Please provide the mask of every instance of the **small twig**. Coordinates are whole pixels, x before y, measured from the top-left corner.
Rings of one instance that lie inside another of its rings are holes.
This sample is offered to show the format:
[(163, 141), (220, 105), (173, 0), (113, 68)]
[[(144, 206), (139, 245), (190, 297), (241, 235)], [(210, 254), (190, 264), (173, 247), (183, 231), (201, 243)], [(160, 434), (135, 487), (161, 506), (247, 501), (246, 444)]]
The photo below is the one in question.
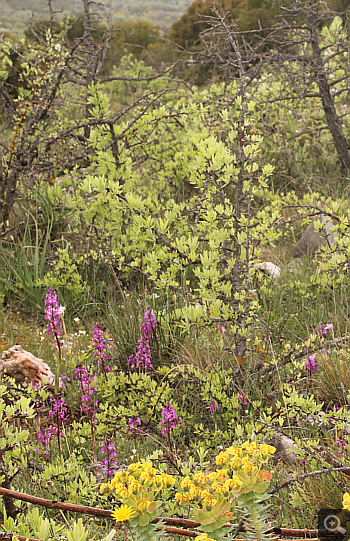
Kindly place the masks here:
[(242, 519), (240, 519), (240, 520), (236, 526), (232, 534), (232, 538), (236, 538), (236, 537), (242, 530), (244, 524)]

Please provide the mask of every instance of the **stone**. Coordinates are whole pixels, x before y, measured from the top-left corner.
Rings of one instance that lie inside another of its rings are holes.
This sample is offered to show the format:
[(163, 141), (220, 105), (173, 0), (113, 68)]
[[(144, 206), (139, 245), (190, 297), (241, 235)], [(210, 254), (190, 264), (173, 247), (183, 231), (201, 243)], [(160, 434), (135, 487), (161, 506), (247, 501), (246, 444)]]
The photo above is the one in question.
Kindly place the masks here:
[(17, 384), (20, 384), (25, 387), (34, 380), (41, 385), (47, 385), (50, 389), (54, 390), (55, 381), (55, 377), (50, 368), (42, 359), (36, 357), (31, 353), (25, 350), (19, 345), (14, 345), (14, 346), (3, 352), (0, 359), (0, 373), (5, 374), (12, 378), (14, 378)]
[(280, 277), (281, 271), (280, 267), (270, 262), (262, 262), (254, 265), (254, 267), (258, 269), (272, 277), (273, 279), (277, 279)]
[[(323, 216), (319, 217), (309, 224), (301, 238), (293, 248), (292, 257), (301, 257), (308, 254), (308, 255), (313, 256), (318, 249), (322, 246), (331, 246), (336, 244), (336, 234), (332, 233), (333, 225), (332, 221), (327, 221), (327, 217)], [(317, 221), (322, 221), (325, 226), (325, 231), (326, 235), (321, 231), (315, 231), (314, 223)]]
[(275, 447), (276, 451), (272, 458), (273, 462), (276, 463), (281, 460), (290, 466), (295, 466), (299, 463), (295, 455), (295, 451), (298, 449), (296, 445), (293, 440), (284, 435), (276, 433), (273, 437), (266, 442), (267, 443)]

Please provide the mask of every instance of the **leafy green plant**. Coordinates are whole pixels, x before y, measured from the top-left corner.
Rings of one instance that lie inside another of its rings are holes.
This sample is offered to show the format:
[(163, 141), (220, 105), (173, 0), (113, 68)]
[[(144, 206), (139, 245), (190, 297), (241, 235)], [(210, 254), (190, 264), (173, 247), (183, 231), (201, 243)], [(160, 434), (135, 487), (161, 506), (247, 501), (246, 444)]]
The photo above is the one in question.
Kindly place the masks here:
[[(22, 304), (41, 310), (44, 295), (43, 290), (40, 284), (45, 276), (51, 229), (52, 229), (52, 221), (48, 222), (48, 227), (43, 235), (40, 234), (38, 222), (31, 215), (27, 220), (21, 246), (12, 248), (5, 248), (3, 244), (0, 245), (0, 256), (2, 263), (2, 273), (0, 276), (0, 281), (4, 292), (6, 296), (12, 295), (15, 299), (20, 301)], [(34, 237), (32, 231), (32, 225), (34, 225)]]

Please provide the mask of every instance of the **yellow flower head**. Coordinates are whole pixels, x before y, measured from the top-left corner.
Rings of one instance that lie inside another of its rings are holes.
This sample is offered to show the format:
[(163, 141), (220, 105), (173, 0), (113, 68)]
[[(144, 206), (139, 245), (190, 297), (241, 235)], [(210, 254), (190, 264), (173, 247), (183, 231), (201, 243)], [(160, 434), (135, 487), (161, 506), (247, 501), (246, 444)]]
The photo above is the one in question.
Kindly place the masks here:
[(216, 505), (217, 501), (216, 499), (211, 496), (207, 498), (203, 501), (203, 507), (206, 506), (214, 507)]
[(116, 495), (120, 493), (121, 491), (126, 490), (126, 486), (122, 483), (120, 483), (116, 482), (116, 483), (110, 485), (112, 490), (113, 490)]
[(243, 451), (244, 449), (248, 454), (252, 454), (255, 451), (256, 447), (256, 442), (254, 441), (252, 442), (244, 442), (241, 447), (242, 447)]
[(345, 493), (343, 496), (343, 500), (342, 507), (345, 509), (350, 510), (350, 495), (349, 493)]
[(243, 465), (242, 470), (248, 472), (255, 472), (259, 469), (252, 463), (250, 462)]
[(142, 499), (137, 505), (137, 507), (140, 511), (144, 511), (148, 509), (152, 502), (146, 499)]
[(162, 478), (162, 481), (164, 485), (166, 488), (170, 488), (174, 485), (175, 481), (175, 480), (172, 475), (167, 474), (163, 473), (161, 474)]
[(213, 491), (214, 492), (220, 492), (222, 488), (222, 485), (220, 484), (216, 481), (214, 481), (211, 488)]
[(230, 461), (230, 455), (227, 451), (225, 452), (220, 452), (217, 456), (215, 460), (217, 465), (223, 465)]
[(208, 539), (207, 533), (202, 533), (202, 534), (196, 537), (195, 540), (196, 541), (214, 541), (213, 539), (209, 538)]
[(180, 485), (182, 489), (188, 489), (192, 486), (193, 482), (190, 480), (188, 476), (187, 476), (181, 481)]
[(234, 456), (230, 462), (230, 465), (233, 469), (237, 469), (240, 465), (242, 461), (242, 459), (240, 457), (236, 456)]
[(262, 455), (267, 455), (271, 456), (276, 452), (276, 448), (270, 445), (266, 444), (260, 444), (260, 451)]
[(207, 541), (208, 539), (207, 535), (206, 533), (202, 533), (202, 534), (196, 537), (195, 540), (198, 541)]
[(136, 480), (133, 480), (129, 485), (128, 490), (134, 493), (137, 493), (138, 490), (142, 489), (142, 487), (140, 483)]
[(100, 488), (100, 493), (103, 494), (108, 494), (110, 490), (110, 488), (108, 484), (107, 483), (103, 483)]
[(129, 475), (127, 472), (121, 471), (115, 474), (113, 478), (109, 483), (111, 487), (112, 488), (118, 485), (119, 484), (123, 484), (123, 482), (127, 479)]
[(191, 495), (189, 494), (191, 493), (184, 493), (186, 494), (182, 494), (182, 503), (185, 504), (189, 503), (192, 499)]
[(200, 473), (196, 473), (193, 478), (194, 482), (194, 483), (196, 486), (203, 485), (204, 479), (204, 475), (201, 471)]
[(157, 471), (156, 469), (152, 467), (147, 464), (147, 467), (142, 470), (150, 476), (150, 477), (154, 477), (156, 475)]
[(121, 498), (126, 499), (130, 497), (132, 493), (131, 491), (125, 488), (124, 489), (118, 490), (118, 494), (119, 498)]
[(130, 507), (126, 505), (121, 505), (120, 507), (113, 512), (111, 516), (118, 522), (121, 522), (129, 520), (135, 513), (133, 509)]
[(202, 492), (200, 488), (198, 487), (193, 487), (195, 488), (191, 488), (189, 493), (192, 499), (196, 501), (200, 500), (202, 496)]
[(133, 463), (128, 466), (128, 471), (131, 472), (135, 472), (142, 471), (143, 467), (143, 464), (139, 462), (135, 463)]
[(149, 475), (146, 471), (145, 471), (141, 473), (140, 477), (140, 481), (144, 484), (150, 482), (150, 478), (151, 479)]

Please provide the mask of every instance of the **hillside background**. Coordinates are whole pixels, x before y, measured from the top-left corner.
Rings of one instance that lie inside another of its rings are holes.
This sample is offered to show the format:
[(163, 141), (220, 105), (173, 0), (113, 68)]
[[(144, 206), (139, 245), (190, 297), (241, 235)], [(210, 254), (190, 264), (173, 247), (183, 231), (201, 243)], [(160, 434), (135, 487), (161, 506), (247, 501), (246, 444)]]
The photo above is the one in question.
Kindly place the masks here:
[[(191, 0), (169, 0), (166, 2), (162, 0), (110, 0), (104, 4), (106, 5), (95, 8), (105, 15), (110, 13), (114, 21), (135, 20), (142, 18), (149, 20), (165, 29), (169, 28), (174, 21), (178, 20), (190, 4)], [(48, 14), (48, 8), (46, 0), (8, 0), (0, 0), (0, 27), (4, 30), (15, 31), (22, 33), (26, 25), (26, 22), (32, 18), (42, 18)], [(55, 9), (62, 12), (61, 17), (72, 15), (78, 15), (81, 11), (81, 2), (78, 0), (56, 0), (54, 3)]]

